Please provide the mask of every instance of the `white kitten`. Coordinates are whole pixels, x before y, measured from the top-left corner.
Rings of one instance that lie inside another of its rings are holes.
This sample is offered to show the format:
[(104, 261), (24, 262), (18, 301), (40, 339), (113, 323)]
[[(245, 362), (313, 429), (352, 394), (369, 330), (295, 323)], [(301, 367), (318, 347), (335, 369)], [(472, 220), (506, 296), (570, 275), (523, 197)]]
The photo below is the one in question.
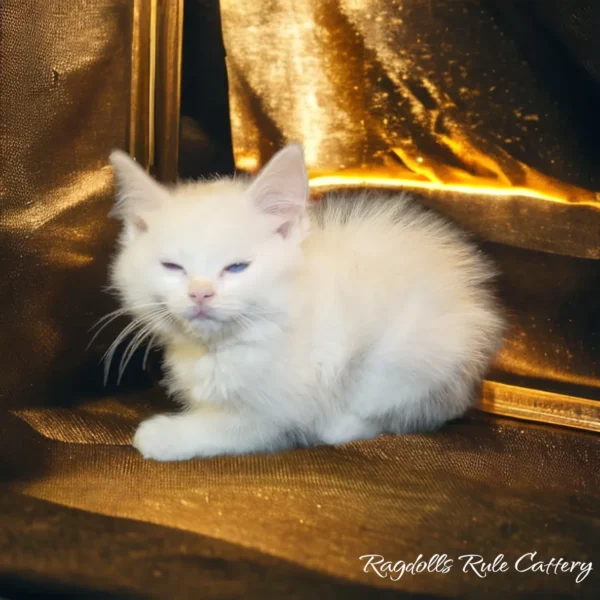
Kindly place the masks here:
[(464, 413), (473, 404), (478, 386), (501, 340), (502, 320), (488, 286), (492, 271), (489, 264), (455, 227), (417, 207), (411, 199), (400, 194), (390, 199), (368, 194), (327, 198), (315, 206), (307, 206), (308, 182), (301, 147), (290, 145), (277, 154), (254, 181), (222, 180), (181, 184), (169, 190), (154, 181), (122, 151), (111, 154), (119, 191), (114, 214), (124, 222), (120, 248), (112, 269), (112, 280), (126, 308), (141, 328), (137, 340), (153, 335), (166, 348), (167, 387), (185, 407), (183, 413), (157, 416), (140, 424), (132, 444), (146, 457), (161, 460), (278, 450), (300, 444), (340, 444), (389, 432), (401, 433), (434, 428)]

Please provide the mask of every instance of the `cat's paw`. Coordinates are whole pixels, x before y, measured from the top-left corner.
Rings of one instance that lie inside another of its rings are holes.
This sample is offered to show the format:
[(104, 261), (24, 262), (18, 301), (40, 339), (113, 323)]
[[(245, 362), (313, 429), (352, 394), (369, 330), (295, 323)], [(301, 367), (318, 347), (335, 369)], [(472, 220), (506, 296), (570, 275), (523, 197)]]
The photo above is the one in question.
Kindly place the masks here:
[(170, 461), (185, 460), (191, 458), (195, 453), (184, 436), (182, 436), (180, 418), (179, 416), (157, 415), (141, 423), (135, 433), (131, 444), (141, 453), (144, 458), (160, 461)]

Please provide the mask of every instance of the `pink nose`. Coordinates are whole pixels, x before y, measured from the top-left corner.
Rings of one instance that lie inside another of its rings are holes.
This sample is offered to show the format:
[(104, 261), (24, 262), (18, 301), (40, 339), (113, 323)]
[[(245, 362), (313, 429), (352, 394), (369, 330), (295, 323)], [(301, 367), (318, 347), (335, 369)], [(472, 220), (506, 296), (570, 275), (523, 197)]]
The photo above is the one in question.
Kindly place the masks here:
[(189, 282), (188, 289), (188, 297), (195, 302), (200, 304), (215, 295), (215, 291), (210, 281), (205, 279), (197, 278)]
[(206, 291), (208, 292), (190, 292), (188, 295), (191, 299), (198, 303), (202, 303), (205, 300), (213, 296), (214, 296), (214, 292), (210, 292)]

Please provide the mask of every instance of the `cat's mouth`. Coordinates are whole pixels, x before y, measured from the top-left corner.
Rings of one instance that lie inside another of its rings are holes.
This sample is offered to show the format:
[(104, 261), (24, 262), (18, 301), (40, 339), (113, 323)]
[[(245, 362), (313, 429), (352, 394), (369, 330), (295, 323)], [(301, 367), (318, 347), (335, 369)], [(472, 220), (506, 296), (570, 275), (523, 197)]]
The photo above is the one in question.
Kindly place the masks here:
[(186, 312), (185, 317), (188, 321), (192, 323), (197, 322), (216, 321), (218, 320), (211, 309), (206, 307), (196, 307)]

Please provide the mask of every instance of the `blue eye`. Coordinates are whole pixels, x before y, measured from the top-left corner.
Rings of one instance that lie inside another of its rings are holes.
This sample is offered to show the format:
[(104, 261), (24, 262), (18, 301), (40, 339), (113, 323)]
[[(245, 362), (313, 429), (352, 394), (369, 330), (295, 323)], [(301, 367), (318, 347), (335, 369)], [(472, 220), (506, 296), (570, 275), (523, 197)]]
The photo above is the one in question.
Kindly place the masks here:
[(251, 263), (244, 262), (240, 262), (238, 263), (234, 263), (227, 266), (224, 270), (230, 273), (238, 273), (244, 271), (250, 264)]

